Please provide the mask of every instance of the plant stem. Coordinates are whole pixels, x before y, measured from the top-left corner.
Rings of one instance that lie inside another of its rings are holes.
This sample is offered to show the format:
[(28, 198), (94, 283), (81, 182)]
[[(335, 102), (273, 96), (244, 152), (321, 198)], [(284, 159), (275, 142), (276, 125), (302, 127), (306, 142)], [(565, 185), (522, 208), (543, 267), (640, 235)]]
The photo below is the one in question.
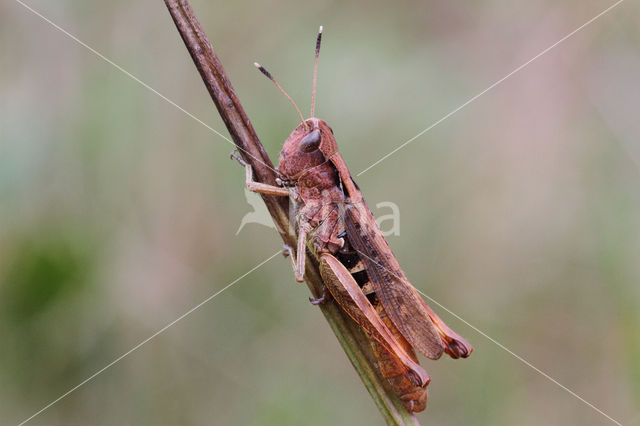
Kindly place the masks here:
[[(166, 5), (183, 40), (238, 150), (243, 158), (253, 169), (255, 181), (274, 185), (276, 176), (271, 162), (240, 102), (219, 60), (193, 12), (187, 0), (165, 0)], [(419, 425), (416, 417), (405, 409), (393, 391), (388, 388), (386, 381), (377, 374), (369, 338), (359, 326), (332, 300), (319, 306), (321, 310), (363, 383), (369, 392), (382, 416), (389, 425)], [(289, 221), (289, 207), (287, 198), (261, 195), (285, 244), (295, 247), (296, 239), (295, 232)], [(310, 255), (306, 263), (305, 279), (313, 296), (318, 298), (322, 293), (323, 286), (318, 263)]]

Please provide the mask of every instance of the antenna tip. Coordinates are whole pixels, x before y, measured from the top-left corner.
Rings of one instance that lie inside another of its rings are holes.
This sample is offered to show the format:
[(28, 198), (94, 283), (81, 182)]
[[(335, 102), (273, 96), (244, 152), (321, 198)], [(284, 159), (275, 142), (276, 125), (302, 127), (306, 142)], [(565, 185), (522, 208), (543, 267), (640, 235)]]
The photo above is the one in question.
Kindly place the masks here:
[(254, 66), (269, 79), (275, 82), (272, 76), (263, 66), (256, 62), (254, 62)]
[(320, 26), (316, 41), (316, 46), (315, 48), (316, 60), (318, 56), (320, 49), (322, 37), (323, 26)]

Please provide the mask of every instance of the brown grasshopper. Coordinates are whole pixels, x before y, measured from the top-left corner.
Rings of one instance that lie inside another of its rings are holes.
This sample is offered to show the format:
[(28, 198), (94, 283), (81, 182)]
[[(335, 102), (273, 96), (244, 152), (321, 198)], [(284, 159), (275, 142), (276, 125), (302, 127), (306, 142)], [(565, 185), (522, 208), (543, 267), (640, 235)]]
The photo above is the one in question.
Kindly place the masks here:
[(426, 387), (430, 381), (428, 374), (419, 364), (414, 349), (430, 359), (438, 359), (444, 351), (453, 358), (467, 357), (473, 349), (467, 341), (449, 329), (446, 325), (423, 300), (408, 280), (391, 250), (338, 150), (332, 130), (326, 122), (313, 116), (314, 112), (318, 62), (322, 32), (322, 26), (317, 36), (313, 81), (311, 118), (305, 119), (295, 103), (270, 74), (260, 64), (255, 64), (293, 104), (301, 120), (285, 142), (280, 154), (278, 186), (254, 182), (251, 167), (235, 156), (246, 167), (246, 188), (255, 192), (289, 198), (294, 207), (297, 238), (297, 249), (286, 248), (291, 258), (296, 281), (303, 282), (306, 256), (310, 254), (318, 260), (325, 287), (322, 297), (310, 300), (314, 304), (324, 303), (330, 296), (369, 334), (379, 374), (384, 377), (409, 411), (420, 412), (426, 407)]

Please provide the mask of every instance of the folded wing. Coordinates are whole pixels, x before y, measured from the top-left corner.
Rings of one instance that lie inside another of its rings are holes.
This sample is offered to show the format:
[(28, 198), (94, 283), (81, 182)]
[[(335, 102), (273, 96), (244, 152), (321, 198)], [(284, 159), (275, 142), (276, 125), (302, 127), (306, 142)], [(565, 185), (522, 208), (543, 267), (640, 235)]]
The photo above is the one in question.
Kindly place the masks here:
[(344, 213), (345, 225), (348, 240), (353, 249), (357, 251), (366, 266), (367, 273), (374, 286), (375, 291), (389, 317), (401, 333), (414, 348), (428, 358), (437, 359), (441, 356), (444, 350), (444, 346), (438, 330), (431, 319), (429, 311), (425, 308), (425, 304), (420, 296), (410, 283), (404, 274), (384, 237), (376, 225), (375, 219), (363, 200), (347, 206)]

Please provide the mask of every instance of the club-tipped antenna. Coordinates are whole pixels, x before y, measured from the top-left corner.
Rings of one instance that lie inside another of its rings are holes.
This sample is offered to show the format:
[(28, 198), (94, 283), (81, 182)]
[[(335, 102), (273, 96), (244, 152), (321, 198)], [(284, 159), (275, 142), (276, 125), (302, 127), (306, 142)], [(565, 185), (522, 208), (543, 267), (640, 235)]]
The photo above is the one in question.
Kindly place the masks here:
[(254, 66), (264, 74), (268, 78), (274, 83), (279, 90), (291, 103), (294, 107), (301, 121), (301, 123), (305, 123), (304, 118), (300, 110), (296, 104), (293, 100), (279, 84), (273, 77), (270, 72), (266, 70), (263, 66), (256, 62), (254, 62)]
[(321, 44), (323, 28), (321, 25), (319, 29), (316, 42), (315, 55), (314, 69), (313, 73), (312, 94), (310, 113), (310, 117), (314, 117), (315, 107), (316, 94), (317, 80), (317, 73), (318, 69), (319, 55)]

